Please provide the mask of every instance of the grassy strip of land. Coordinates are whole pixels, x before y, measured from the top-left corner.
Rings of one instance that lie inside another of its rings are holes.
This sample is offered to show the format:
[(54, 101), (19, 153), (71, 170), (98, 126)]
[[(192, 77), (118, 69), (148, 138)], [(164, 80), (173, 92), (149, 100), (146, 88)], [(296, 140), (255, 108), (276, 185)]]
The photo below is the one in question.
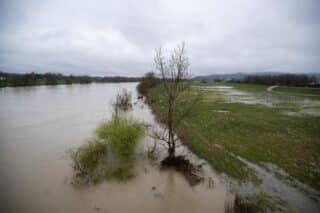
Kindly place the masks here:
[[(249, 168), (242, 162), (233, 156), (228, 153), (228, 151), (216, 145), (219, 144), (209, 140), (206, 136), (202, 134), (201, 130), (198, 125), (193, 126), (192, 121), (195, 117), (191, 116), (180, 124), (178, 129), (176, 127), (176, 133), (191, 150), (199, 156), (208, 161), (216, 170), (220, 172), (225, 173), (231, 177), (236, 179), (242, 182), (251, 181), (258, 184), (260, 181), (253, 170)], [(148, 100), (155, 113), (159, 116), (161, 121), (165, 117), (166, 109), (166, 101), (164, 101), (164, 96), (162, 96), (163, 89), (160, 85), (156, 87), (151, 89), (148, 94)], [(198, 103), (192, 114), (196, 114), (202, 107), (202, 101), (200, 106)], [(219, 99), (220, 97), (218, 94), (214, 99)], [(208, 98), (204, 96), (204, 101)], [(213, 100), (212, 97), (208, 99)]]
[[(218, 92), (205, 92), (203, 101), (197, 104), (193, 111), (193, 115), (188, 117), (180, 127), (176, 129), (176, 133), (182, 138), (184, 142), (193, 151), (210, 162), (215, 169), (240, 180), (245, 180), (252, 179), (254, 175), (253, 171), (247, 168), (242, 162), (227, 153), (230, 152), (262, 166), (267, 162), (272, 163), (283, 169), (292, 176), (305, 183), (320, 190), (320, 117), (305, 116), (297, 117), (283, 115), (281, 106), (274, 108), (270, 108), (259, 105), (248, 105), (240, 103), (226, 103)], [(165, 102), (163, 99), (161, 86), (157, 86), (149, 91), (148, 98), (155, 112), (162, 118), (165, 112)], [(220, 85), (231, 85), (238, 89), (254, 92), (266, 91), (266, 86), (243, 84), (226, 84), (224, 83)], [(222, 110), (229, 111), (225, 113), (220, 113), (216, 110)]]
[(305, 96), (312, 96), (320, 98), (320, 88), (304, 87), (294, 87), (280, 86), (273, 89), (273, 91), (277, 92), (284, 93), (292, 95)]

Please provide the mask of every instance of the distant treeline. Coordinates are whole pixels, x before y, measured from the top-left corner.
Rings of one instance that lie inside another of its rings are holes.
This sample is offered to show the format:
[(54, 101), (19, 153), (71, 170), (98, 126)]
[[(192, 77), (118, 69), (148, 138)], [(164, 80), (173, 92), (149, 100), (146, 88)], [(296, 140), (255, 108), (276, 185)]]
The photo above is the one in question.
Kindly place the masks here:
[(46, 73), (42, 74), (36, 73), (28, 73), (24, 74), (10, 73), (0, 72), (0, 87), (13, 86), (23, 86), (42, 85), (46, 85), (69, 84), (74, 84), (78, 83), (82, 84), (86, 84), (94, 82), (102, 83), (107, 82), (136, 82), (141, 80), (141, 78), (135, 77), (124, 77), (120, 76), (108, 77), (86, 76), (66, 75), (56, 73)]
[(297, 86), (314, 86), (316, 85), (316, 81), (315, 77), (309, 75), (299, 74), (284, 74), (280, 75), (253, 75), (247, 76), (243, 79), (242, 80), (238, 80), (237, 82), (248, 83), (257, 84), (272, 85), (276, 85)]

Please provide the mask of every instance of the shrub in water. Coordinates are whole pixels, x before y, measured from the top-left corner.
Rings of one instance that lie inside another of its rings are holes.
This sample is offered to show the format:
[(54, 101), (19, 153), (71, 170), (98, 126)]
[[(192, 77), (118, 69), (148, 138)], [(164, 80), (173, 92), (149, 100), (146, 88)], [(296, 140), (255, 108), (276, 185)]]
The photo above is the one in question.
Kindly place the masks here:
[(134, 175), (132, 169), (133, 168), (133, 164), (127, 161), (126, 161), (112, 165), (109, 165), (104, 171), (104, 177), (107, 179), (114, 178), (118, 180), (126, 180), (131, 178), (135, 176)]
[(106, 164), (107, 150), (107, 146), (105, 143), (97, 141), (89, 141), (89, 142), (79, 147), (78, 149), (71, 151), (70, 155), (73, 161), (74, 165), (74, 169), (78, 171), (78, 175), (94, 182), (97, 182), (103, 170), (102, 166)]
[(143, 136), (144, 132), (143, 124), (135, 120), (126, 118), (117, 118), (105, 123), (100, 125), (96, 132), (98, 137), (106, 141), (110, 147), (112, 152), (119, 157), (123, 159), (127, 159), (131, 158), (139, 138)]
[(136, 145), (139, 139), (144, 133), (143, 124), (132, 119), (122, 118), (115, 118), (110, 121), (105, 123), (102, 123), (96, 132), (98, 139), (87, 143), (72, 151), (70, 154), (74, 164), (74, 168), (77, 172), (75, 178), (75, 182), (91, 182), (96, 183), (104, 179), (109, 179), (114, 178), (120, 180), (125, 180), (133, 177), (133, 160), (132, 156)]
[(118, 94), (117, 94), (115, 103), (114, 104), (115, 109), (118, 110), (116, 109), (126, 110), (132, 107), (132, 103), (131, 105), (132, 100), (132, 96), (130, 92), (129, 92), (125, 89), (123, 89), (122, 93)]

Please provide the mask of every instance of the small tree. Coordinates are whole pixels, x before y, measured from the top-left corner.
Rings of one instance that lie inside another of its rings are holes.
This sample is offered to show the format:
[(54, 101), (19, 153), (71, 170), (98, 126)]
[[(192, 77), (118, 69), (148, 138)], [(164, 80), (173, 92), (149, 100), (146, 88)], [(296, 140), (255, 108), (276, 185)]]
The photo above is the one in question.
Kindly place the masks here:
[(113, 116), (114, 118), (118, 118), (118, 117), (120, 110), (125, 111), (131, 108), (132, 106), (132, 96), (130, 92), (129, 92), (125, 89), (123, 89), (121, 93), (117, 94), (115, 102), (112, 104), (113, 108)]
[(168, 149), (169, 158), (175, 158), (176, 143), (178, 138), (175, 136), (174, 131), (184, 119), (191, 111), (195, 103), (197, 103), (199, 95), (195, 94), (191, 87), (190, 75), (188, 71), (189, 66), (189, 62), (188, 58), (186, 54), (185, 44), (183, 43), (179, 45), (173, 50), (168, 59), (164, 58), (161, 48), (157, 49), (154, 59), (155, 67), (159, 74), (161, 79), (161, 82), (164, 88), (164, 93), (166, 104), (166, 112), (164, 120), (167, 126), (167, 131), (163, 137), (157, 136), (158, 138), (163, 140), (167, 143)]

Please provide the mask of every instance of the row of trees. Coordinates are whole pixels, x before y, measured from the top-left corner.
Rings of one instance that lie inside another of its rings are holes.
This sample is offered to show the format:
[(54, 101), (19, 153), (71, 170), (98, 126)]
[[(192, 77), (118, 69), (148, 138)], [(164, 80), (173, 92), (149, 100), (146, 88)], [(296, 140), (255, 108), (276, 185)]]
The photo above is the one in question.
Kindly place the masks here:
[(58, 73), (46, 73), (42, 74), (36, 73), (28, 73), (24, 74), (10, 73), (0, 72), (0, 86), (20, 86), (43, 85), (50, 85), (65, 84), (69, 84), (78, 83), (85, 84), (93, 82), (136, 82), (142, 79), (141, 78), (133, 77), (123, 77), (119, 76), (109, 77), (99, 77), (93, 76), (95, 77), (84, 75), (86, 76), (65, 75)]
[(247, 76), (242, 80), (240, 82), (257, 84), (274, 85), (298, 86), (311, 86), (316, 84), (316, 80), (313, 76), (301, 74), (283, 74), (281, 75), (253, 75)]

